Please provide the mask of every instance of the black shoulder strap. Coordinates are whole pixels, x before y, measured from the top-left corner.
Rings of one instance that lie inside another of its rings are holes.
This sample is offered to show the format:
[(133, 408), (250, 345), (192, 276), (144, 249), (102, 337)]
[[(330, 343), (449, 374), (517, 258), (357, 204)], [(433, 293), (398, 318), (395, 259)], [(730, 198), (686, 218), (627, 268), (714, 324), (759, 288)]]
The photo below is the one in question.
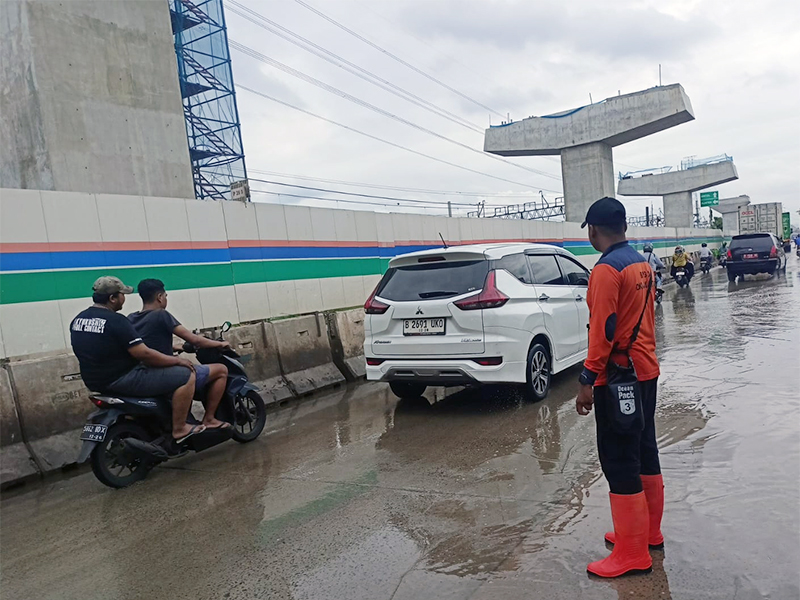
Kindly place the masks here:
[(644, 315), (649, 302), (650, 294), (653, 282), (653, 275), (651, 269), (649, 280), (645, 301), (643, 308), (637, 323), (633, 330), (631, 338), (629, 344), (628, 349), (630, 349), (637, 338)]

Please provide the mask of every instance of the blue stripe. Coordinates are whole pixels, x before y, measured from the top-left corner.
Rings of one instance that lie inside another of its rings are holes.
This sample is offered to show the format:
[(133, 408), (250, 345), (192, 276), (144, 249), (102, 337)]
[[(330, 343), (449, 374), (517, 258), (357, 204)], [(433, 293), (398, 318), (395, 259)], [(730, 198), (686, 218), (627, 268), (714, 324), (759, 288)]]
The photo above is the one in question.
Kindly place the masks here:
[[(149, 265), (224, 263), (233, 261), (287, 259), (342, 258), (369, 258), (376, 257), (387, 259), (403, 254), (441, 247), (437, 245), (399, 245), (391, 247), (375, 246), (368, 247), (348, 246), (306, 247), (243, 247), (212, 249), (135, 250), (121, 251), (26, 252), (0, 254), (0, 272), (107, 267), (119, 267)], [(564, 242), (546, 242), (555, 246), (568, 248), (587, 247), (589, 242), (568, 240)], [(662, 242), (671, 238), (659, 238), (651, 240), (630, 240), (631, 246), (640, 247), (645, 241)], [(681, 239), (680, 243), (689, 244), (694, 243), (691, 239)]]
[(0, 257), (0, 270), (5, 271), (62, 269), (80, 268), (150, 265), (186, 264), (201, 263), (230, 262), (231, 256), (227, 248), (219, 249), (146, 250), (142, 251), (88, 251), (66, 252), (24, 253), (3, 253)]

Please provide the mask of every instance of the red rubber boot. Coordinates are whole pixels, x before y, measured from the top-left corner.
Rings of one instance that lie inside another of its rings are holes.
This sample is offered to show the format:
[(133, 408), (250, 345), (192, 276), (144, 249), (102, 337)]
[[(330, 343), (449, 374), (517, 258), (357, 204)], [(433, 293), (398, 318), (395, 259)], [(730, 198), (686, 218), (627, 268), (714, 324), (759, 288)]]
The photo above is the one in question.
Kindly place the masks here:
[[(649, 535), (648, 544), (651, 549), (662, 549), (664, 546), (664, 538), (661, 531), (661, 523), (663, 514), (664, 502), (664, 487), (662, 474), (656, 475), (642, 475), (641, 478), (643, 489), (648, 506), (649, 518)], [(614, 532), (609, 532), (605, 534), (605, 540), (611, 544), (615, 544), (615, 536)]]
[(609, 494), (615, 533), (616, 543), (610, 556), (604, 559), (591, 563), (587, 567), (587, 572), (601, 577), (612, 578), (628, 573), (637, 572), (650, 572), (652, 568), (652, 560), (648, 551), (648, 542), (649, 518), (647, 504), (644, 492), (630, 495)]

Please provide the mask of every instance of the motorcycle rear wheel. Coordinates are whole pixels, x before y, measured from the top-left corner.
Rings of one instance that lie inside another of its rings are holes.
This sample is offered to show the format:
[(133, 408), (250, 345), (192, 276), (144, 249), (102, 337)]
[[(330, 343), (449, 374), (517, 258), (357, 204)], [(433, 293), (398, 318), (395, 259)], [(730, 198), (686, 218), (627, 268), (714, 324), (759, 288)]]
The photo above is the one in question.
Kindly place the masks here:
[(239, 443), (247, 443), (253, 441), (261, 434), (266, 422), (266, 407), (264, 401), (257, 392), (250, 390), (243, 396), (238, 396), (234, 401), (234, 417), (232, 438)]
[(121, 421), (109, 427), (104, 441), (94, 448), (90, 456), (91, 467), (97, 479), (105, 485), (114, 488), (122, 488), (127, 487), (138, 481), (144, 479), (154, 465), (141, 463), (137, 458), (126, 464), (120, 463), (118, 459), (122, 441), (126, 438), (130, 437), (150, 442), (151, 437), (143, 427), (128, 421)]

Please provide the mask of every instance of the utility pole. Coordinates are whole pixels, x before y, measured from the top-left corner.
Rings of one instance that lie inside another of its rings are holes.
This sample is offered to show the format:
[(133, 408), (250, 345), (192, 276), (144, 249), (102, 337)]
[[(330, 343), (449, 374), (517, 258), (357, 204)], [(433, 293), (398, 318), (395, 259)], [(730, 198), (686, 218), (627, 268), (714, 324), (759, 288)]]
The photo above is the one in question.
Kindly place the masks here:
[(448, 212), (448, 216), (450, 217), (454, 216), (452, 214), (452, 206), (451, 201), (449, 201), (447, 202)]
[(650, 225), (650, 208), (646, 206), (645, 209), (646, 213), (645, 218), (646, 216), (646, 226), (649, 227)]

